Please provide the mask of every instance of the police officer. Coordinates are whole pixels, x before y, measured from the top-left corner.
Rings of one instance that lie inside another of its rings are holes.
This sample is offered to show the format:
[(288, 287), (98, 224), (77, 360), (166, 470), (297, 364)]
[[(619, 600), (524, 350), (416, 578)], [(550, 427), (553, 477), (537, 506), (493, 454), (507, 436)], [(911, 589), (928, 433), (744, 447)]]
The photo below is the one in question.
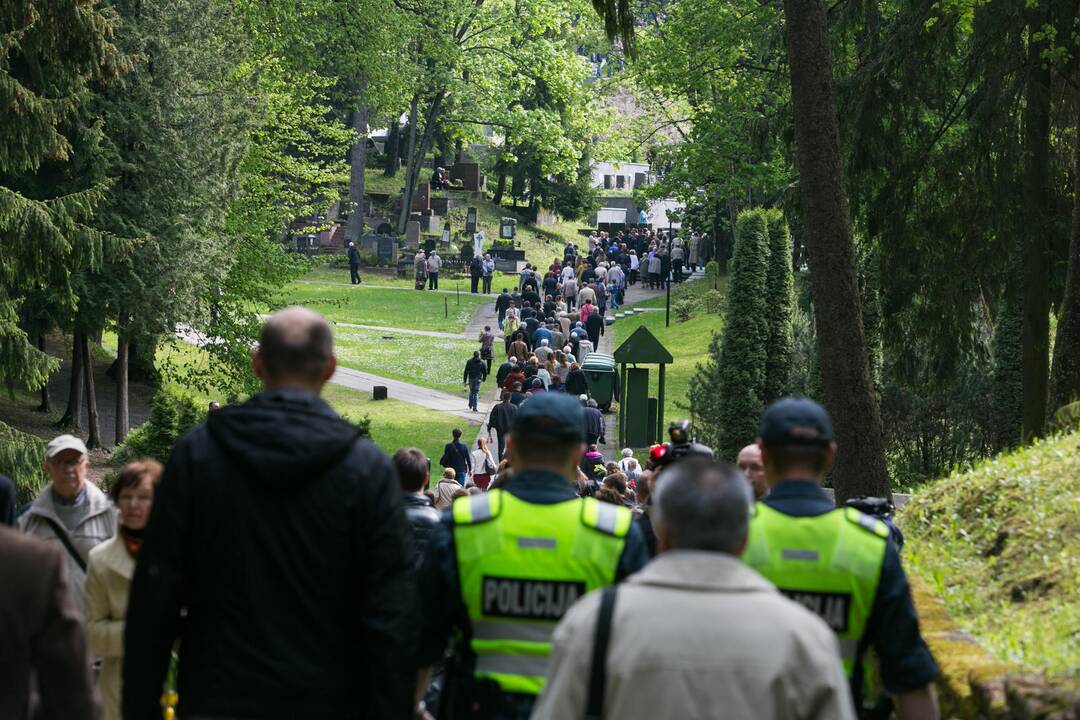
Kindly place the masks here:
[(776, 585), (784, 594), (819, 614), (838, 635), (844, 669), (850, 680), (857, 709), (862, 702), (863, 652), (872, 647), (879, 661), (883, 686), (896, 698), (898, 719), (934, 720), (939, 715), (932, 683), (939, 671), (920, 634), (908, 583), (886, 524), (852, 508), (837, 508), (819, 484), (832, 465), (837, 451), (829, 416), (819, 404), (804, 398), (784, 398), (771, 405), (762, 416), (759, 441), (769, 495), (756, 506), (743, 559)]
[(579, 403), (563, 393), (540, 393), (522, 405), (513, 421), (507, 447), (513, 470), (512, 479), (501, 489), (458, 499), (433, 533), (418, 583), (421, 606), (418, 698), (423, 694), (428, 668), (442, 659), (452, 636), (449, 680), (443, 696), (439, 718), (527, 718), (546, 679), (553, 628), (572, 603), (586, 592), (612, 584), (644, 566), (648, 559), (643, 539), (628, 509), (576, 496), (576, 469), (583, 453), (583, 414)]

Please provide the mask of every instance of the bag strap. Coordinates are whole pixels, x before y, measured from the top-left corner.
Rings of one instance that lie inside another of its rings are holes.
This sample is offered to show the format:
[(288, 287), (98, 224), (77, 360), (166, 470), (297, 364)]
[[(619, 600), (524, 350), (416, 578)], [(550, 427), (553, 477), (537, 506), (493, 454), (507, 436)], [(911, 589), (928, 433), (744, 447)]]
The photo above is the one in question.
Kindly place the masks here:
[(48, 523), (69, 554), (76, 563), (83, 573), (87, 573), (87, 562), (77, 550), (73, 544), (67, 531), (63, 528), (53, 519), (40, 514), (39, 516)]
[(609, 586), (602, 591), (597, 623), (595, 631), (586, 710), (585, 715), (586, 720), (600, 720), (603, 716), (607, 669), (607, 653), (611, 634), (616, 596), (616, 586)]

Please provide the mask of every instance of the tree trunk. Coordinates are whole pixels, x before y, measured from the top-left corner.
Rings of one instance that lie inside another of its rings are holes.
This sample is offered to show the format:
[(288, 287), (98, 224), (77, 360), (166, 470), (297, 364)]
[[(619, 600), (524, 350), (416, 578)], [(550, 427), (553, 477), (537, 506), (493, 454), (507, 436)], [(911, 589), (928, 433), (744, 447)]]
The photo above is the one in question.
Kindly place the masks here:
[(83, 385), (82, 362), (82, 333), (77, 330), (73, 333), (72, 346), (71, 373), (70, 378), (67, 408), (58, 425), (62, 427), (80, 428), (82, 419), (82, 399)]
[(409, 178), (411, 174), (411, 168), (416, 142), (416, 128), (419, 98), (418, 92), (411, 98), (408, 122), (408, 133), (405, 151), (406, 188), (403, 189), (401, 215), (399, 217), (400, 226), (397, 233), (403, 233), (405, 222), (401, 220), (402, 216), (407, 220), (411, 205), (411, 192), (407, 187)]
[[(1069, 249), (1065, 290), (1059, 313), (1054, 348), (1050, 389), (1050, 402), (1048, 410), (1051, 415), (1062, 406), (1080, 399), (1080, 139), (1078, 137), (1074, 151), (1074, 192), (1072, 225)], [(1080, 115), (1075, 128), (1080, 132)]]
[(1046, 42), (1029, 39), (1049, 20), (1045, 2), (1027, 10), (1029, 42), (1024, 115), (1023, 242), (1023, 324), (1022, 328), (1023, 400), (1023, 434), (1025, 441), (1043, 434), (1047, 412), (1049, 348), (1050, 276), (1050, 251), (1046, 220), (1047, 214), (1050, 90), (1050, 71), (1040, 57)]
[(362, 76), (357, 82), (357, 106), (354, 110), (352, 127), (357, 137), (351, 151), (350, 183), (349, 190), (350, 212), (345, 235), (347, 241), (358, 242), (363, 232), (366, 208), (364, 200), (368, 134), (368, 124), (369, 108), (364, 99), (365, 80)]
[(800, 185), (816, 315), (818, 350), (821, 359), (824, 401), (832, 416), (839, 452), (832, 476), (838, 504), (855, 495), (889, 496), (890, 492), (879, 411), (871, 383), (856, 272), (848, 202), (843, 180), (836, 108), (825, 10), (821, 0), (785, 0), (786, 29)]
[(401, 127), (399, 122), (395, 119), (390, 122), (385, 150), (384, 176), (389, 177), (394, 177), (400, 167), (400, 145)]
[[(51, 411), (51, 399), (47, 381), (43, 384), (40, 392), (41, 402), (38, 408), (39, 411), (47, 413)], [(44, 353), (46, 350), (46, 337), (44, 332), (38, 334), (37, 339), (37, 347), (40, 352)]]
[(401, 212), (398, 225), (398, 234), (404, 233), (411, 208), (412, 198), (416, 189), (420, 171), (423, 165), (423, 161), (430, 146), (433, 138), (435, 127), (445, 92), (440, 90), (434, 97), (425, 115), (425, 123), (424, 132), (419, 145), (415, 153), (410, 153)]
[(128, 374), (128, 352), (129, 342), (123, 336), (118, 333), (117, 352), (116, 393), (115, 434), (115, 445), (119, 446), (125, 439), (129, 429), (129, 397)]
[(89, 337), (84, 333), (80, 336), (82, 352), (84, 384), (88, 414), (88, 438), (86, 442), (87, 449), (102, 447), (100, 431), (93, 366)]
[(495, 193), (493, 199), (493, 203), (497, 206), (501, 205), (506, 190), (507, 172), (506, 174), (505, 164), (500, 161), (496, 167), (498, 174), (498, 179)]

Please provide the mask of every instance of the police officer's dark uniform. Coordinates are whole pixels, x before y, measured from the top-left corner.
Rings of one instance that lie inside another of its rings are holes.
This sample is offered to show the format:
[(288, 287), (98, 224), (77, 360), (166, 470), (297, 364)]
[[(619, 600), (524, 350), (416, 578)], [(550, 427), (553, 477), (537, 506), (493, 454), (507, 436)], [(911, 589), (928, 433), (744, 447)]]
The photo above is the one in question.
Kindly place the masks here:
[[(907, 580), (889, 530), (883, 522), (851, 508), (837, 508), (815, 479), (788, 479), (775, 484), (769, 495), (756, 506), (743, 559), (790, 597), (818, 614), (837, 632), (843, 664), (851, 682), (857, 708), (861, 705), (864, 676), (863, 658), (866, 650), (872, 647), (880, 664), (881, 682), (890, 693), (898, 694), (923, 688), (937, 677), (938, 668), (921, 636)], [(831, 423), (822, 406), (802, 398), (787, 398), (774, 403), (762, 417), (761, 438), (767, 448), (795, 444), (829, 445), (833, 439)]]
[[(576, 487), (556, 472), (521, 468), (502, 489), (458, 499), (433, 532), (419, 580), (420, 617), (419, 665), (426, 668), (443, 659), (448, 641), (452, 639), (447, 685), (438, 717), (443, 720), (453, 717), (526, 719), (546, 679), (551, 632), (573, 601), (590, 590), (611, 584), (640, 569), (648, 561), (644, 541), (627, 508), (576, 496)], [(562, 393), (541, 393), (524, 403), (514, 419), (512, 440), (527, 443), (529, 436), (546, 435), (573, 442), (582, 442), (583, 414), (578, 402)]]

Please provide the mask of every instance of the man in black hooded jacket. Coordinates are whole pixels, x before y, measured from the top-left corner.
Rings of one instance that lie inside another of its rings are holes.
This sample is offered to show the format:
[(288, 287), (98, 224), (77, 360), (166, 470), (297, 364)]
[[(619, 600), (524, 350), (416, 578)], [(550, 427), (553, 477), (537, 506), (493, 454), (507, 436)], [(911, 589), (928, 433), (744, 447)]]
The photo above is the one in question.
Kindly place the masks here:
[(413, 631), (411, 569), (413, 548), (395, 471), (387, 457), (317, 396), (335, 368), (330, 327), (319, 315), (300, 307), (275, 313), (263, 327), (252, 365), (265, 389), (243, 404), (218, 410), (177, 442), (160, 483), (133, 580), (124, 636), (123, 716), (128, 720), (160, 719), (160, 698), (172, 648), (179, 638), (179, 712), (183, 718), (303, 718), (313, 720), (411, 717)]

